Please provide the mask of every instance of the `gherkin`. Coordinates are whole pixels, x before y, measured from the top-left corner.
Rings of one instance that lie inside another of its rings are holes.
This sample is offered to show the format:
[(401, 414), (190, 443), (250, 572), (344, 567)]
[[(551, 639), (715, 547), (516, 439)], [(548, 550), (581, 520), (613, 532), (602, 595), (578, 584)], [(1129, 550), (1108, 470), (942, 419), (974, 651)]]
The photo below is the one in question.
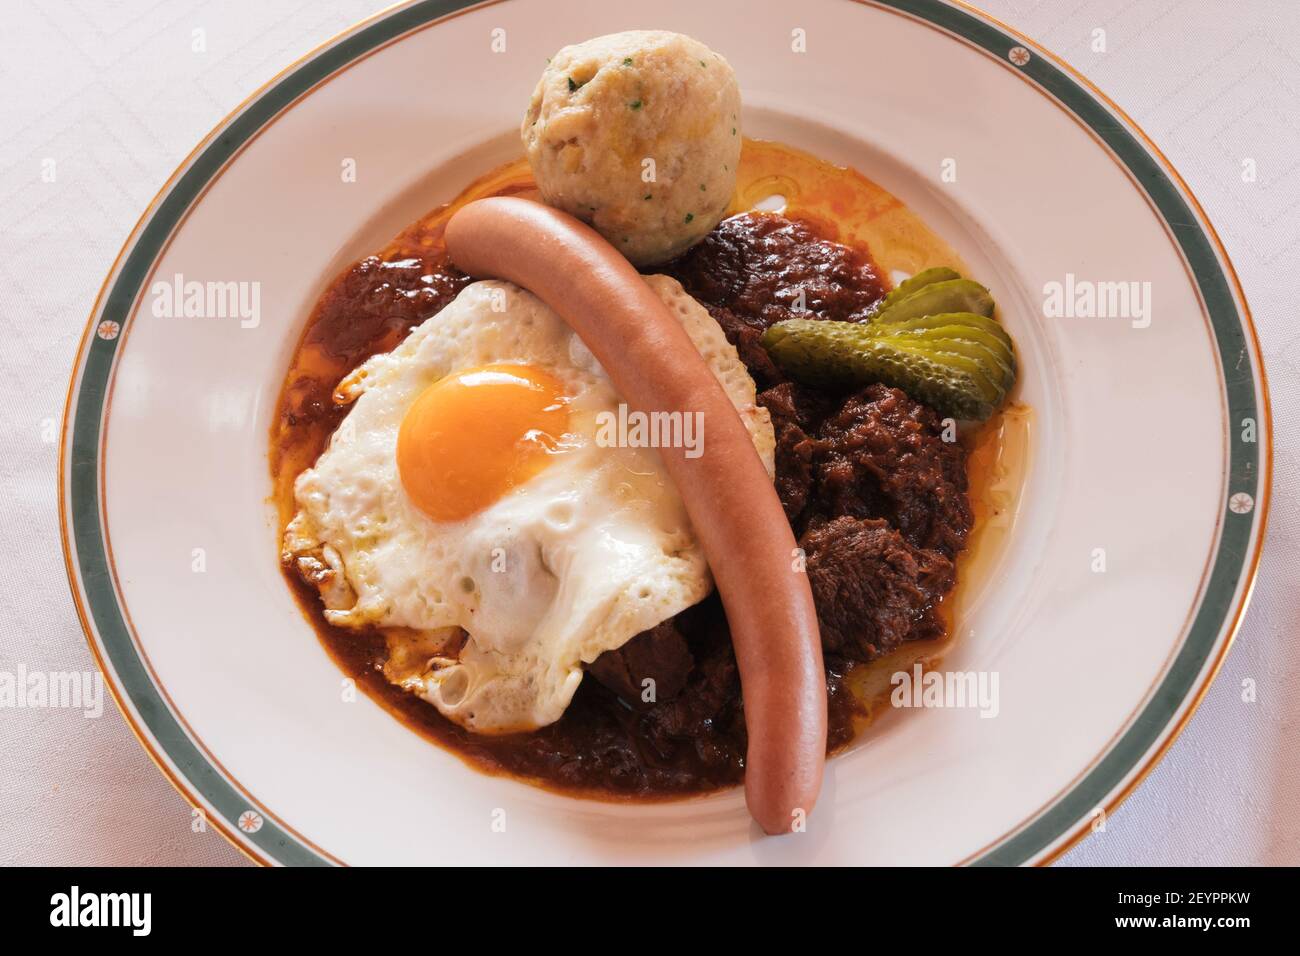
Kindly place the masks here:
[(924, 270), (905, 280), (885, 296), (878, 305), (876, 309), (877, 314), (886, 310), (922, 287), (937, 282), (961, 278), (960, 274), (948, 267), (935, 267)]
[(888, 328), (891, 334), (940, 328), (952, 324), (953, 316), (958, 316), (962, 325), (970, 329), (993, 337), (1003, 344), (1009, 352), (1014, 349), (1013, 342), (1010, 336), (996, 319), (974, 313), (958, 312), (956, 313), (939, 313), (889, 324)]
[(948, 417), (986, 420), (1005, 400), (1017, 377), (1013, 340), (993, 315), (995, 306), (988, 289), (941, 266), (924, 271), (902, 283), (885, 298), (869, 323), (798, 319), (776, 323), (763, 334), (762, 343), (774, 360), (792, 378), (814, 387), (846, 389), (877, 382), (900, 388)]
[(991, 317), (994, 310), (994, 302), (987, 288), (972, 280), (957, 278), (927, 284), (875, 313), (872, 317), (873, 323), (888, 324), (941, 313), (968, 312)]

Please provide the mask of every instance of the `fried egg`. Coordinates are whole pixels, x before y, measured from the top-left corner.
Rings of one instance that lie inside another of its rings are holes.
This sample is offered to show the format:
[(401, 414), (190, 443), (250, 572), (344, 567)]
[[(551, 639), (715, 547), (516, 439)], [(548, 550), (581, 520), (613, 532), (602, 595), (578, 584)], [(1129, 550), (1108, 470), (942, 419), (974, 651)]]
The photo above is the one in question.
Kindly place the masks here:
[[(469, 730), (484, 733), (528, 731), (561, 717), (583, 677), (583, 665), (705, 598), (713, 584), (682, 502), (655, 448), (609, 440), (608, 424), (618, 419), (622, 401), (601, 366), (560, 317), (527, 291), (506, 282), (473, 283), (391, 352), (370, 359), (339, 383), (334, 400), (352, 406), (320, 458), (295, 481), (296, 514), (284, 532), (284, 558), (319, 588), (328, 622), (348, 629), (382, 628), (391, 646), (387, 676)], [(770, 476), (773, 471), (774, 439), (767, 411), (755, 405), (755, 384), (713, 318), (671, 278), (653, 275), (646, 280), (677, 317), (737, 409)]]

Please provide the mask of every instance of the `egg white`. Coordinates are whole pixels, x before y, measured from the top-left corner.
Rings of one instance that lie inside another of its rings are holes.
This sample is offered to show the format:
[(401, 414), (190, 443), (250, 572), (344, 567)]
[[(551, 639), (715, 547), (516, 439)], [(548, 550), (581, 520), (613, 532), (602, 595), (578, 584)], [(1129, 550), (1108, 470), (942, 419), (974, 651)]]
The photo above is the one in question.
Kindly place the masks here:
[[(679, 496), (653, 448), (604, 447), (596, 442), (598, 413), (616, 413), (621, 400), (598, 362), (558, 315), (525, 290), (503, 281), (474, 282), (440, 312), (413, 330), (397, 350), (369, 359), (342, 382), (338, 393), (354, 404), (315, 465), (300, 475), (295, 486), (297, 513), (284, 532), (285, 561), (312, 568), (330, 623), (347, 628), (381, 627), (417, 665), (386, 670), (390, 678), (423, 697), (454, 721), (475, 732), (495, 733), (534, 729), (559, 719), (583, 677), (582, 665), (708, 596), (713, 583)], [(570, 400), (570, 435), (542, 472), (464, 521), (435, 522), (415, 506), (403, 489), (396, 463), (397, 434), (405, 412), (426, 386), (458, 370), (507, 361), (540, 367), (563, 383)], [(767, 411), (755, 405), (755, 384), (713, 318), (671, 278), (653, 275), (646, 280), (681, 322), (743, 419), (771, 476), (775, 441)]]

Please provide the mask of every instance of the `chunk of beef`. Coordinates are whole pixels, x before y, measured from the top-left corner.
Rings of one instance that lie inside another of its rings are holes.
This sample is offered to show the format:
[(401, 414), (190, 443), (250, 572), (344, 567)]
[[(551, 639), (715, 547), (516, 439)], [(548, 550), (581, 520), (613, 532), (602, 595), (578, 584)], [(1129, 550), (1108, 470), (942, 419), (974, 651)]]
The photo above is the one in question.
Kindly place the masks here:
[[(671, 700), (681, 692), (694, 665), (694, 659), (685, 639), (675, 625), (675, 619), (669, 619), (634, 637), (617, 649), (604, 652), (586, 668), (588, 673), (636, 709), (649, 709), (655, 702)], [(654, 702), (643, 699), (646, 679), (654, 680)]]
[(786, 516), (792, 527), (796, 525), (806, 505), (812, 482), (812, 472), (813, 442), (799, 426), (786, 422), (778, 423), (773, 421), (776, 441), (775, 456), (775, 486)]
[(707, 236), (664, 270), (679, 280), (686, 290), (709, 310), (739, 354), (761, 389), (787, 380), (760, 344), (760, 335), (774, 323), (793, 318), (816, 318), (862, 322), (885, 292), (872, 261), (858, 251), (818, 236), (808, 224), (773, 214), (746, 213), (724, 220)]
[(826, 517), (848, 516), (886, 518), (908, 542), (919, 548), (937, 550), (950, 559), (962, 550), (974, 521), (967, 496), (966, 454), (960, 443), (943, 441), (941, 419), (932, 409), (913, 400), (902, 391), (875, 384), (845, 399), (839, 410), (825, 419), (818, 430), (814, 459), (814, 477), (819, 513)]
[(663, 700), (646, 711), (642, 718), (641, 731), (660, 759), (668, 759), (683, 748), (693, 751), (693, 759), (714, 773), (731, 772), (738, 777), (743, 766), (747, 738), (745, 728), (738, 669), (724, 618), (720, 614), (716, 632), (702, 645), (696, 642), (696, 664), (683, 691), (671, 700)]
[(755, 384), (762, 389), (786, 381), (785, 373), (780, 370), (762, 344), (763, 331), (747, 324), (744, 319), (725, 306), (712, 305), (701, 300), (730, 343), (736, 347), (736, 353), (744, 364)]
[(896, 648), (905, 641), (930, 638), (942, 634), (945, 628), (936, 611), (937, 603), (955, 586), (954, 564), (938, 552), (912, 547), (883, 519), (862, 519), (846, 516), (815, 524), (799, 539), (806, 556), (806, 567), (816, 606), (824, 650), (858, 661), (870, 661)]
[(411, 257), (387, 261), (373, 255), (359, 261), (338, 279), (320, 301), (316, 317), (308, 332), (307, 341), (320, 347), (352, 368), (376, 352), (389, 351), (401, 341), (410, 329), (439, 311), (459, 294), (472, 279), (439, 257)]
[(775, 485), (786, 515), (792, 526), (796, 526), (807, 502), (813, 479), (813, 458), (815, 446), (810, 436), (829, 409), (829, 403), (817, 394), (791, 381), (768, 389), (758, 394), (757, 403), (769, 411), (775, 435)]
[(757, 397), (758, 403), (768, 409), (774, 423), (791, 424), (809, 433), (814, 432), (825, 417), (835, 409), (835, 403), (822, 394), (793, 382), (788, 382), (760, 392)]

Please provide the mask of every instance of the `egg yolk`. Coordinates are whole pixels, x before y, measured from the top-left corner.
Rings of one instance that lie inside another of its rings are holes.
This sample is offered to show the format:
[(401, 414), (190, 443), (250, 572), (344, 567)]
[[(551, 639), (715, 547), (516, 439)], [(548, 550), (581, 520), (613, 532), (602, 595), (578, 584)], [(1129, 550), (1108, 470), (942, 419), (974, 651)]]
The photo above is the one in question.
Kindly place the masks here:
[(452, 373), (425, 389), (407, 411), (399, 428), (396, 455), (402, 486), (418, 508), (437, 521), (453, 521), (468, 518), (540, 472), (557, 449), (568, 425), (567, 401), (561, 383), (543, 370), (520, 364), (493, 364)]

